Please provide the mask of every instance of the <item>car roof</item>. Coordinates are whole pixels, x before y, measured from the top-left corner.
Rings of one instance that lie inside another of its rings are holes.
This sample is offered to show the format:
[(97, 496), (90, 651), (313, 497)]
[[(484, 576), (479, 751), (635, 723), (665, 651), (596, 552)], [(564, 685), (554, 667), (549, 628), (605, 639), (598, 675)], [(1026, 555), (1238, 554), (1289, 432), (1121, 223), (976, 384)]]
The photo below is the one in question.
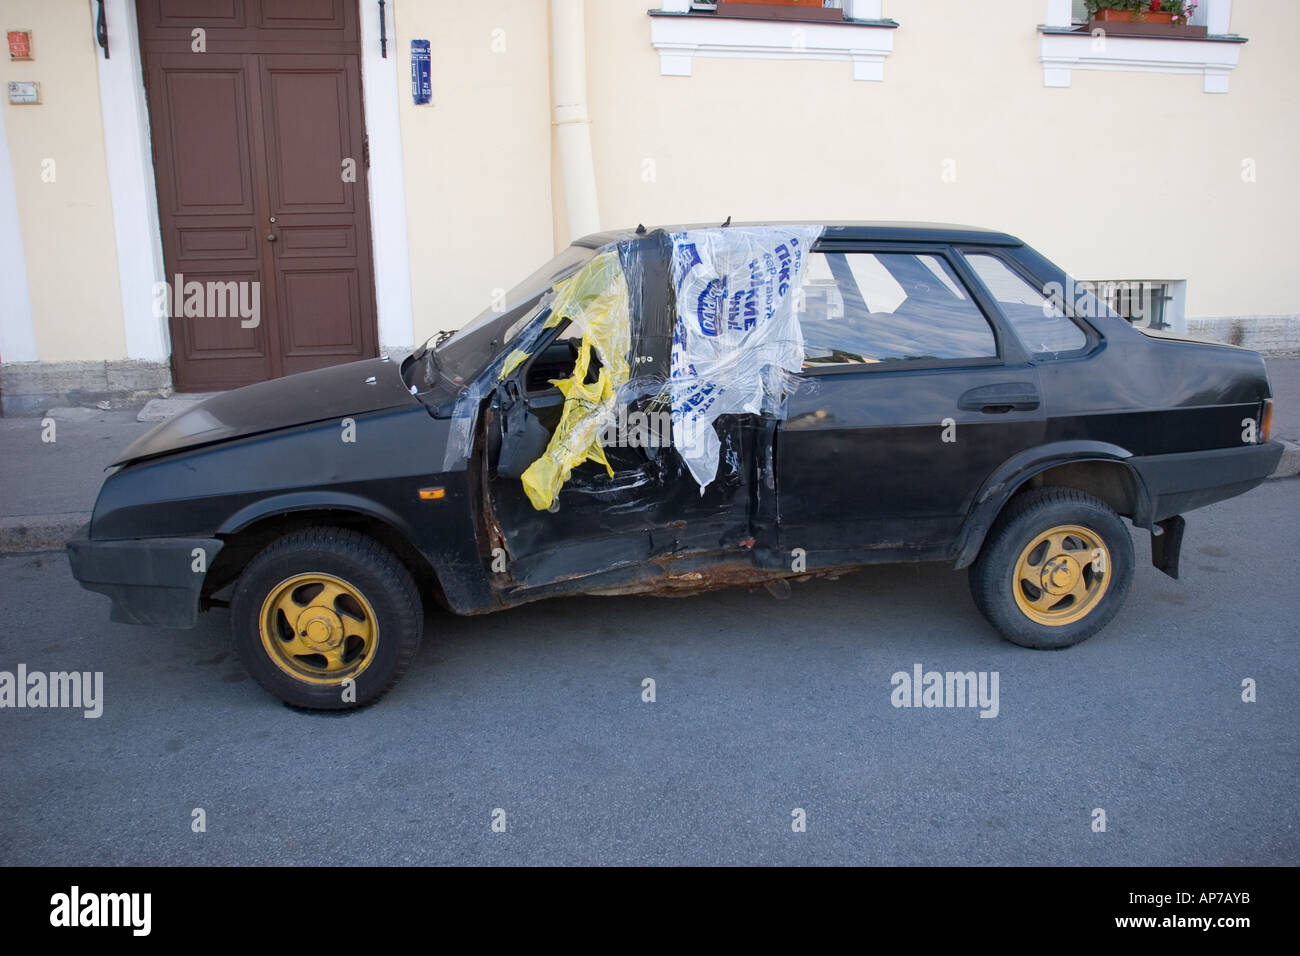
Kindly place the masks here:
[[(890, 221), (810, 221), (789, 221), (737, 222), (728, 225), (736, 227), (788, 226), (793, 225), (822, 225), (825, 229), (822, 239), (872, 241), (967, 243), (1004, 246), (1021, 246), (1024, 242), (1006, 233), (977, 227), (952, 224)], [(626, 228), (590, 234), (574, 241), (574, 245), (597, 248), (620, 241), (637, 238), (639, 234), (636, 229)], [(719, 228), (722, 223), (703, 223), (644, 227), (647, 232), (661, 229), (666, 232)]]

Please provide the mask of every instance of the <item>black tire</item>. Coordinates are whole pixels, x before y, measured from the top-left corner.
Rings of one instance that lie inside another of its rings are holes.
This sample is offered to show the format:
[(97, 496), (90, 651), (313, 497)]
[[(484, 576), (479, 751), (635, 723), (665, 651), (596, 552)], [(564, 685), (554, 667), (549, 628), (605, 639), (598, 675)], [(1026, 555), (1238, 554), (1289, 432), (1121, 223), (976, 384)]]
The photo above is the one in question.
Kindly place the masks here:
[[(971, 593), (980, 612), (1008, 641), (1033, 649), (1060, 649), (1079, 644), (1105, 627), (1122, 606), (1132, 583), (1135, 556), (1129, 531), (1120, 517), (1105, 503), (1076, 489), (1046, 486), (1017, 496), (997, 519), (968, 575)], [(1033, 572), (1050, 587), (1059, 583), (1050, 577), (1049, 556), (1038, 567), (1032, 564), (1036, 556), (1054, 553), (1066, 555), (1060, 566), (1061, 584), (1071, 581), (1088, 593), (1083, 596), (1057, 595), (1033, 583)], [(1096, 570), (1095, 551), (1071, 550), (1085, 541), (1105, 548), (1108, 579)], [(1062, 549), (1046, 543), (1047, 532), (1075, 526), (1094, 536), (1062, 534)], [(1030, 615), (1062, 618), (1062, 623), (1046, 623)], [(1047, 605), (1055, 599), (1056, 607), (1036, 607), (1034, 601)], [(1031, 607), (1025, 610), (1017, 599), (1017, 589), (1023, 601)], [(1076, 621), (1068, 618), (1083, 611)]]
[[(314, 710), (346, 710), (372, 704), (396, 684), (414, 659), (421, 639), (423, 610), (418, 590), (407, 568), (389, 551), (370, 537), (348, 530), (324, 527), (296, 531), (276, 540), (248, 563), (236, 586), (230, 608), (235, 650), (247, 670), (265, 689), (292, 707)], [(311, 616), (320, 640), (352, 642), (331, 649), (340, 656), (336, 668), (325, 655), (296, 655), (296, 629), (278, 609), (287, 601), (304, 608), (296, 620)], [(320, 596), (331, 579), (344, 585), (344, 594), (329, 602)], [(322, 575), (318, 588), (308, 581), (293, 588), (288, 583), (312, 575)], [(350, 626), (365, 632), (365, 637), (338, 637)], [(270, 648), (262, 641), (265, 620)], [(278, 605), (273, 600), (277, 594), (285, 597)], [(300, 604), (318, 601), (314, 609)], [(330, 618), (330, 607), (339, 611)]]

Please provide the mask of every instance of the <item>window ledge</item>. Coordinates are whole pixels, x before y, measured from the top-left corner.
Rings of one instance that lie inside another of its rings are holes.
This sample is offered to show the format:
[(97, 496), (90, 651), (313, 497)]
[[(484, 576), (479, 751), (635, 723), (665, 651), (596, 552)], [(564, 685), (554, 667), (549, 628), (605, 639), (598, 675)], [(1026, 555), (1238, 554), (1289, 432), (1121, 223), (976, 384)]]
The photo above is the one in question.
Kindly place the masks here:
[(762, 59), (840, 60), (853, 62), (854, 80), (883, 81), (884, 60), (893, 51), (893, 32), (899, 24), (892, 20), (846, 19), (842, 21), (738, 18), (698, 11), (688, 13), (650, 9), (652, 44), (659, 53), (661, 76), (692, 76), (694, 57)]
[(1141, 36), (1091, 35), (1086, 27), (1072, 28), (1040, 25), (1040, 60), (1043, 66), (1043, 82), (1046, 87), (1070, 87), (1072, 70), (1092, 70), (1202, 75), (1204, 93), (1228, 93), (1230, 72), (1237, 66), (1241, 45), (1247, 42), (1246, 38), (1234, 35), (1212, 35), (1202, 38), (1176, 36)]

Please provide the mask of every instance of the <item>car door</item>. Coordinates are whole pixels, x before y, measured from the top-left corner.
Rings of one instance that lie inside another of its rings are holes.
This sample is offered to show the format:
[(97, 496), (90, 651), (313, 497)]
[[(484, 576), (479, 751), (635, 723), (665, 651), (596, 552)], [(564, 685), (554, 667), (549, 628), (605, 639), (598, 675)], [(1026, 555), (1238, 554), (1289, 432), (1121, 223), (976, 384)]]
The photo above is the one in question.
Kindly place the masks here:
[[(661, 573), (670, 573), (674, 559), (711, 554), (721, 561), (732, 551), (746, 556), (752, 547), (751, 511), (756, 439), (763, 427), (753, 416), (734, 416), (718, 421), (723, 450), (717, 479), (701, 491), (672, 445), (670, 405), (664, 387), (669, 371), (674, 317), (668, 273), (670, 246), (662, 232), (620, 244), (619, 251), (636, 326), (631, 377), (616, 418), (601, 443), (614, 476), (591, 460), (576, 467), (560, 490), (552, 510), (538, 510), (525, 494), (520, 475), (544, 452), (560, 420), (565, 398), (554, 383), (573, 374), (583, 331), (565, 318), (539, 340), (532, 353), (498, 383), (484, 425), (483, 472), (491, 519), (501, 550), (493, 581), (499, 586), (533, 588), (622, 568), (631, 570), (657, 560)], [(599, 359), (593, 355), (585, 382), (595, 381)]]
[(780, 543), (785, 555), (801, 548), (808, 567), (888, 560), (946, 558), (977, 490), (995, 467), (1016, 453), (1040, 443), (1045, 428), (1037, 372), (1013, 334), (1000, 323), (994, 305), (954, 251), (941, 244), (824, 245), (815, 253), (804, 288), (801, 318), (807, 360), (776, 436), (775, 454)]

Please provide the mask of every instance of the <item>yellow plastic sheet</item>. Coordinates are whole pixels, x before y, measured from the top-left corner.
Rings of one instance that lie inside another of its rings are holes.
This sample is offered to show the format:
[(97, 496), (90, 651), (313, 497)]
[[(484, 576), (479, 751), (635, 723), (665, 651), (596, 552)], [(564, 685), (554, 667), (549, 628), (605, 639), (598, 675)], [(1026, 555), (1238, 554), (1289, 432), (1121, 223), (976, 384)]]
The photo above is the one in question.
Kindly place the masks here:
[(516, 349), (510, 353), (505, 362), (502, 371), (499, 376), (499, 380), (504, 380), (504, 378), (516, 369), (523, 361), (529, 357), (529, 353), (524, 350)]
[[(631, 337), (627, 284), (616, 251), (596, 255), (582, 270), (556, 286), (548, 328), (569, 317), (585, 332), (572, 376), (566, 380), (551, 380), (565, 397), (561, 418), (544, 454), (524, 471), (521, 483), (535, 509), (548, 510), (574, 468), (588, 460), (602, 464), (612, 478), (613, 474), (600, 442), (604, 428), (615, 418), (618, 390), (630, 379), (629, 357)], [(585, 383), (593, 351), (602, 363), (595, 383)]]

